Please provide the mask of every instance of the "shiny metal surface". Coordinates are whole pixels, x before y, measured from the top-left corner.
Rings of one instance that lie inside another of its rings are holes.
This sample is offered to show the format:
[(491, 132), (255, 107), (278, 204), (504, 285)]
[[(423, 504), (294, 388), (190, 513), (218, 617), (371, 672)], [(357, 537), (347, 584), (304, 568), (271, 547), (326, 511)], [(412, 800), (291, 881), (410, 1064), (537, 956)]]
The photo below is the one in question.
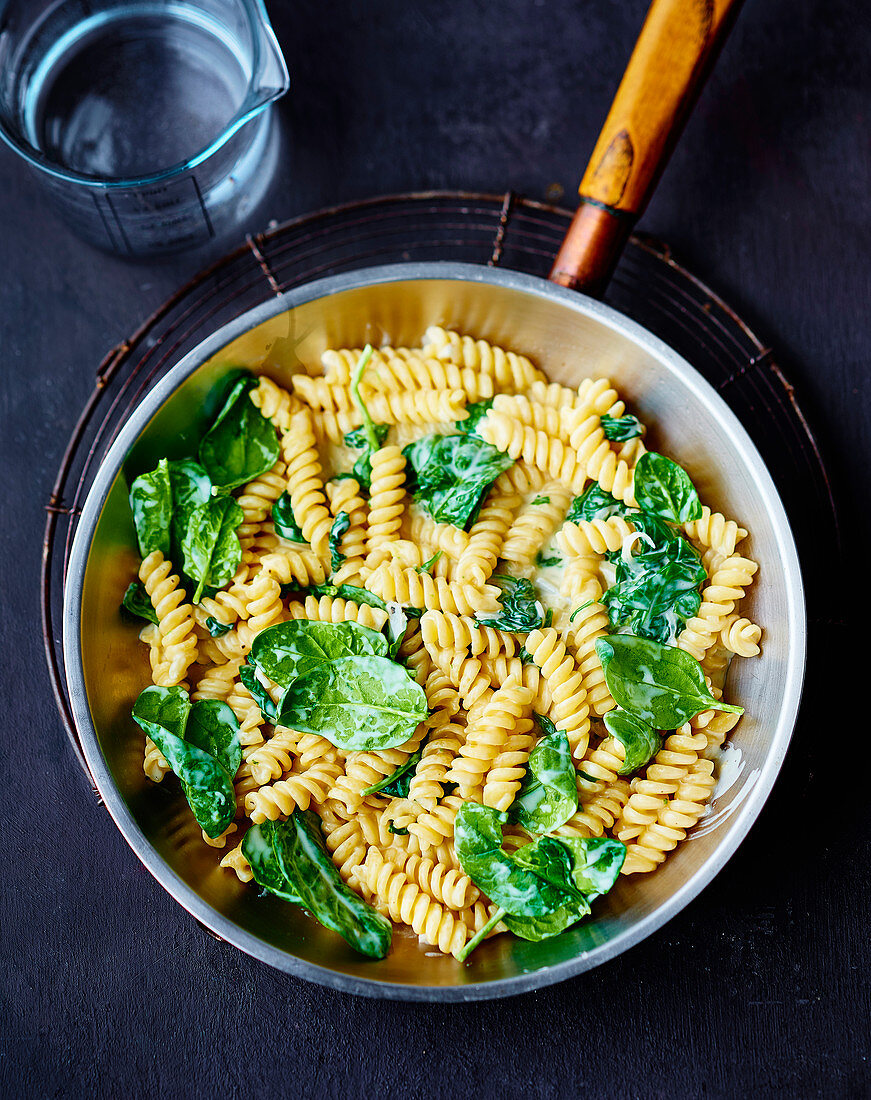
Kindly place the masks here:
[[(183, 360), (150, 392), (124, 427), (102, 466), (84, 507), (70, 561), (64, 613), (64, 647), (70, 694), (87, 761), (108, 809), (135, 852), (163, 886), (202, 923), (239, 948), (278, 968), (331, 987), (366, 995), (419, 1000), (467, 1000), (508, 995), (555, 982), (597, 965), (643, 939), (681, 909), (707, 884), (738, 846), (764, 803), (786, 753), (799, 702), (805, 659), (805, 612), (798, 560), (788, 522), (774, 486), (749, 437), (723, 401), (689, 365), (646, 331), (598, 302), (529, 276), (467, 264), (400, 264), (348, 274), (306, 285), (252, 311), (219, 331)], [(762, 657), (733, 664), (727, 691), (748, 710), (731, 737), (732, 777), (714, 801), (712, 812), (654, 875), (626, 878), (595, 907), (594, 917), (552, 940), (534, 944), (504, 936), (484, 944), (464, 967), (397, 931), (391, 956), (380, 962), (365, 961), (300, 911), (243, 885), (217, 866), (216, 852), (204, 846), (176, 784), (150, 785), (141, 772), (141, 735), (129, 715), (133, 699), (149, 680), (148, 663), (135, 626), (118, 617), (118, 602), (139, 564), (124, 482), (162, 458), (190, 453), (201, 426), (212, 413), (206, 396), (222, 374), (240, 365), (264, 370), (279, 381), (330, 346), (414, 342), (433, 323), (452, 326), (529, 354), (556, 380), (575, 385), (585, 374), (608, 375), (651, 428), (651, 443), (688, 466), (705, 502), (740, 520), (751, 532), (747, 551), (761, 563), (748, 611), (766, 630)]]

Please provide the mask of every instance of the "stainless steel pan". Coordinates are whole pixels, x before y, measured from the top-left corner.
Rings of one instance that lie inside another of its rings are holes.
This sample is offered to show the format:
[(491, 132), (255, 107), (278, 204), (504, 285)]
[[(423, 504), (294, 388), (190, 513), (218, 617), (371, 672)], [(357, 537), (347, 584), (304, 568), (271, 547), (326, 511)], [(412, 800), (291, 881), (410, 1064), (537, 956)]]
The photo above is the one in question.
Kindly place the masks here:
[[(749, 829), (772, 787), (787, 747), (798, 707), (804, 668), (805, 617), (799, 564), (789, 525), (775, 488), (751, 440), (723, 401), (689, 364), (642, 328), (589, 297), (529, 276), (459, 264), (406, 264), (372, 269), (315, 282), (272, 301), (222, 328), (174, 367), (132, 414), (103, 463), (84, 507), (70, 561), (64, 611), (64, 650), (71, 700), (87, 762), (108, 809), (136, 854), (169, 892), (214, 933), (277, 968), (346, 991), (393, 998), (459, 1000), (500, 996), (555, 982), (599, 964), (647, 936), (688, 903), (721, 868)], [(752, 532), (748, 550), (761, 564), (749, 611), (765, 628), (763, 655), (734, 665), (728, 690), (748, 711), (730, 739), (711, 813), (655, 874), (624, 879), (596, 908), (594, 917), (553, 939), (536, 944), (501, 936), (480, 947), (465, 966), (397, 933), (390, 956), (379, 963), (365, 960), (295, 908), (242, 885), (218, 866), (173, 783), (154, 788), (142, 775), (142, 738), (129, 716), (132, 702), (150, 675), (135, 627), (120, 619), (117, 605), (139, 562), (126, 497), (125, 471), (133, 476), (162, 457), (187, 453), (210, 412), (206, 396), (225, 373), (241, 365), (263, 370), (280, 382), (331, 346), (358, 346), (364, 341), (413, 344), (432, 323), (457, 328), (531, 355), (552, 379), (573, 385), (586, 374), (608, 375), (652, 429), (652, 445), (688, 465), (706, 503), (740, 520)], [(560, 282), (601, 282), (618, 232), (602, 233), (600, 213), (623, 231), (622, 216), (592, 203), (594, 234), (576, 234), (557, 265)], [(657, 0), (632, 63), (658, 10), (693, 7), (684, 0)]]

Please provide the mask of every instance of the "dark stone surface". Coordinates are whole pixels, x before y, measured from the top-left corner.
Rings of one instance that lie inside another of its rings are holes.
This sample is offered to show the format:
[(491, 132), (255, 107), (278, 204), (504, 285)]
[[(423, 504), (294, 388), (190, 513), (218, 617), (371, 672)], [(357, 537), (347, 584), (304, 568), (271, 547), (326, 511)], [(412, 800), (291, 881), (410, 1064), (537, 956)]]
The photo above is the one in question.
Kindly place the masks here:
[[(863, 777), (868, 723), (861, 678), (851, 681), (849, 651), (811, 672), (796, 743), (769, 804), (741, 850), (704, 894), (663, 930), (619, 959), (572, 982), (513, 1000), (469, 1006), (416, 1006), (355, 1000), (282, 976), (206, 936), (145, 872), (86, 788), (66, 744), (43, 665), (37, 594), (44, 505), (69, 432), (104, 353), (211, 257), (207, 251), (159, 263), (130, 264), (94, 253), (56, 221), (20, 164), (4, 147), (0, 151), (0, 345), (3, 357), (2, 451), (6, 502), (2, 527), (3, 739), (0, 772), (7, 808), (2, 847), (2, 1092), (11, 1096), (471, 1096), (542, 1097), (869, 1096), (869, 826)], [(839, 486), (849, 547), (867, 547), (869, 471), (869, 229), (868, 64), (871, 18), (862, 0), (749, 0), (641, 227), (670, 242), (677, 256), (730, 301), (771, 344), (815, 418)], [(271, 11), (295, 82), (280, 111), (289, 147), (279, 181), (248, 229), (328, 204), (393, 190), (447, 187), (499, 191), (512, 187), (540, 199), (557, 183), (570, 198), (641, 22), (644, 0), (387, 2), (278, 4)], [(851, 606), (864, 603), (854, 570), (841, 575), (808, 577)]]

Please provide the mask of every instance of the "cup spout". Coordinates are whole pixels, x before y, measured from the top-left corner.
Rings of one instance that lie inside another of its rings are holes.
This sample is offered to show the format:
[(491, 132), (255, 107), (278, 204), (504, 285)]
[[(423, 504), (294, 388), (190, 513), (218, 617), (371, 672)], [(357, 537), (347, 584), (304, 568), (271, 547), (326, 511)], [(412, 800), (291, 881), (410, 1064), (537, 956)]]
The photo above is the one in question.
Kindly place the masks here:
[(262, 1), (255, 0), (254, 6), (257, 23), (259, 52), (258, 62), (252, 77), (249, 99), (249, 112), (254, 112), (281, 97), (288, 91), (290, 84), (287, 65)]

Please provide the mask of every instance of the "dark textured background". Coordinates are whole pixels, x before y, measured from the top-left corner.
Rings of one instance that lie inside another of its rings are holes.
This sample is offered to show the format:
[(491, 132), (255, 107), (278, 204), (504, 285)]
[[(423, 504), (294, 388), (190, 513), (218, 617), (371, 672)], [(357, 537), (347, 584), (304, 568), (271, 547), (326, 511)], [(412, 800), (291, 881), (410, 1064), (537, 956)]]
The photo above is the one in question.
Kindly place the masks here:
[[(95, 366), (152, 308), (226, 246), (161, 263), (132, 265), (92, 252), (55, 220), (19, 163), (4, 147), (0, 151), (0, 350), (2, 354), (3, 568), (2, 788), (7, 796), (0, 859), (2, 921), (0, 1090), (12, 1096), (406, 1096), (604, 1097), (869, 1096), (869, 835), (866, 787), (860, 783), (869, 723), (862, 682), (848, 679), (844, 648), (837, 687), (812, 666), (795, 744), (768, 806), (740, 852), (701, 897), (660, 932), (611, 964), (557, 987), (508, 1001), (461, 1006), (385, 1004), (338, 995), (278, 974), (206, 936), (145, 872), (89, 792), (66, 744), (43, 667), (37, 596), (44, 505), (71, 426), (93, 384)], [(641, 227), (670, 242), (677, 257), (726, 297), (776, 350), (824, 441), (839, 488), (849, 547), (868, 546), (869, 434), (869, 60), (871, 21), (865, 0), (749, 0)], [(559, 185), (570, 199), (640, 25), (645, 0), (449, 0), (437, 5), (416, 0), (271, 2), (272, 14), (294, 81), (280, 112), (291, 146), (274, 191), (246, 229), (333, 203), (389, 191), (430, 188), (514, 189), (540, 199)], [(842, 605), (863, 599), (833, 560), (829, 571), (806, 578)]]

